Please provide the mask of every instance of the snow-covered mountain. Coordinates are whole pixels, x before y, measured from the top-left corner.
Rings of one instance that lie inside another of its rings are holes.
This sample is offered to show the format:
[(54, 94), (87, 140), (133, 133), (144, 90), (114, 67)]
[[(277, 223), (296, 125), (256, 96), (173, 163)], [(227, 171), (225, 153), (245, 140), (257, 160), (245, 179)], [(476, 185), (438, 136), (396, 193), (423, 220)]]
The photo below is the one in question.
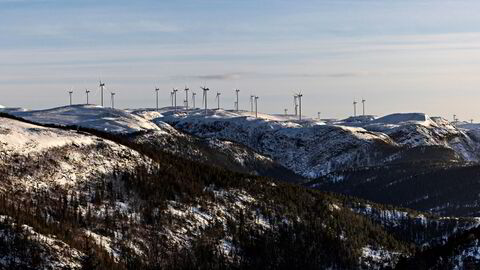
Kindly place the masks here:
[[(74, 128), (79, 127), (87, 129), (92, 129), (114, 134), (121, 134), (130, 140), (150, 148), (154, 151), (163, 151), (189, 159), (206, 163), (231, 170), (257, 175), (274, 176), (286, 181), (302, 181), (302, 177), (297, 175), (268, 158), (241, 144), (211, 138), (203, 139), (180, 132), (165, 122), (152, 120), (163, 116), (160, 112), (149, 109), (140, 109), (135, 111), (106, 108), (93, 105), (74, 105), (44, 110), (30, 111), (25, 110), (17, 111), (9, 111), (9, 114), (37, 123), (46, 125), (63, 126)], [(173, 108), (167, 108), (163, 110), (173, 110)]]
[[(324, 193), (298, 186), (214, 168), (180, 158), (181, 154), (194, 155), (198, 151), (221, 158), (237, 158), (237, 164), (260, 160), (270, 160), (241, 144), (273, 154), (297, 147), (301, 155), (310, 155), (310, 148), (323, 154), (317, 157), (325, 159), (323, 151), (338, 151), (336, 159), (345, 151), (368, 158), (382, 160), (405, 148), (385, 132), (374, 132), (362, 127), (317, 123), (312, 120), (301, 122), (276, 118), (260, 120), (230, 112), (213, 114), (205, 118), (200, 111), (182, 117), (168, 110), (157, 112), (146, 111), (119, 112), (114, 120), (91, 122), (95, 115), (85, 116), (67, 122), (69, 115), (45, 117), (37, 112), (37, 120), (45, 119), (46, 123), (68, 126), (64, 128), (47, 127), (0, 116), (0, 245), (32, 247), (27, 254), (18, 248), (0, 249), (0, 268), (9, 267), (16, 258), (29, 267), (36, 264), (49, 268), (61, 267), (75, 269), (97, 263), (115, 268), (129, 266), (159, 268), (185, 263), (191, 266), (202, 262), (250, 268), (267, 268), (275, 266), (267, 263), (277, 262), (285, 268), (303, 262), (305, 267), (341, 269), (393, 267), (401, 260), (428, 246), (444, 244), (454, 232), (462, 232), (479, 226), (476, 218), (441, 218), (425, 213), (385, 206), (348, 197)], [(205, 139), (196, 138), (176, 130), (162, 119), (186, 130), (199, 131)], [(153, 128), (135, 122), (137, 117), (148, 123), (157, 123)], [(225, 134), (235, 139), (221, 140), (215, 134)], [(158, 150), (168, 145), (174, 156)], [(133, 123), (122, 119), (124, 112)], [(104, 122), (113, 128), (105, 131)], [(292, 258), (279, 263), (278, 258)], [(27, 255), (38, 254), (30, 261)], [(75, 110), (91, 110), (79, 106)], [(362, 160), (350, 164), (362, 165)], [(90, 129), (74, 128), (84, 125)], [(281, 158), (292, 158), (286, 154)]]
[(312, 120), (294, 121), (289, 119), (273, 118), (257, 118), (223, 110), (211, 111), (205, 116), (201, 110), (177, 111), (166, 110), (162, 112), (163, 117), (155, 118), (155, 122), (166, 122), (178, 129), (191, 134), (202, 137), (234, 141), (248, 146), (260, 153), (269, 157), (298, 174), (310, 178), (316, 178), (335, 171), (372, 166), (396, 162), (402, 162), (417, 155), (411, 149), (421, 149), (422, 153), (433, 151), (437, 153), (439, 147), (445, 151), (443, 155), (431, 155), (438, 159), (447, 160), (457, 162), (478, 162), (480, 158), (480, 141), (466, 130), (455, 126), (441, 118), (432, 118), (422, 113), (394, 114), (380, 118), (368, 117), (349, 118), (341, 121), (321, 122)]
[[(38, 111), (14, 111), (10, 114), (39, 123), (86, 127), (108, 132), (131, 134), (135, 132), (149, 132), (148, 138), (139, 138), (139, 141), (148, 142), (173, 153), (179, 153), (178, 144), (168, 142), (191, 141), (185, 152), (190, 156), (202, 156), (201, 151), (197, 146), (193, 147), (191, 142), (196, 140), (189, 135), (216, 140), (226, 145), (231, 145), (228, 141), (236, 143), (236, 147), (246, 147), (256, 152), (263, 160), (270, 159), (298, 175), (308, 178), (317, 178), (339, 170), (344, 170), (423, 159), (453, 162), (478, 162), (480, 158), (480, 133), (474, 124), (455, 125), (439, 117), (431, 117), (422, 113), (403, 113), (393, 114), (378, 118), (371, 116), (352, 117), (338, 121), (322, 121), (311, 119), (299, 121), (290, 116), (261, 114), (255, 119), (250, 112), (240, 111), (208, 110), (206, 118), (203, 110), (166, 107), (157, 112), (151, 109), (129, 110), (110, 109), (91, 105), (77, 105)], [(242, 160), (238, 154), (233, 160)], [(218, 144), (205, 143), (211, 147)]]
[(44, 110), (28, 111), (14, 111), (9, 113), (14, 115), (37, 123), (70, 126), (80, 126), (86, 128), (90, 128), (115, 133), (128, 133), (145, 130), (159, 130), (159, 127), (144, 118), (134, 115), (124, 110), (114, 109), (93, 105), (74, 105)]
[[(114, 172), (119, 170), (127, 172), (135, 169), (136, 166), (146, 166), (150, 161), (130, 148), (87, 134), (52, 128), (48, 128), (23, 122), (17, 120), (0, 117), (0, 166), (6, 170), (12, 170), (5, 182), (9, 186), (3, 185), (1, 189), (22, 190), (49, 188), (56, 186), (74, 186), (93, 178), (110, 178)], [(37, 160), (49, 158), (49, 163), (41, 167)]]

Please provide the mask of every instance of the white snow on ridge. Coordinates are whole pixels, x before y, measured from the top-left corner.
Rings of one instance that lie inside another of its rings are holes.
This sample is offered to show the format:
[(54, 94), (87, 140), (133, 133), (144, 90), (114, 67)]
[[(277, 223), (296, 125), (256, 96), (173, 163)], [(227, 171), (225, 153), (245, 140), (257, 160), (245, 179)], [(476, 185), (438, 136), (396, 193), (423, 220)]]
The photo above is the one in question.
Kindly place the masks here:
[(319, 124), (313, 120), (297, 121), (279, 121), (261, 118), (256, 118), (222, 110), (213, 111), (208, 109), (206, 116), (197, 110), (192, 111), (162, 112), (163, 117), (153, 120), (166, 122), (183, 131), (202, 137), (233, 141), (247, 146), (264, 155), (271, 157), (284, 166), (303, 176), (314, 178), (340, 168), (344, 168), (354, 164), (369, 164), (371, 155), (375, 153), (372, 148), (374, 144), (391, 145), (395, 148), (395, 144), (386, 134), (368, 131), (360, 127), (355, 127)]
[(148, 120), (142, 117), (135, 115), (123, 110), (107, 108), (94, 105), (74, 105), (44, 110), (19, 112), (10, 112), (14, 115), (35, 122), (43, 124), (52, 124), (68, 126), (71, 125), (77, 125), (82, 127), (95, 129), (115, 133), (129, 133), (144, 130), (159, 130), (159, 127)]
[(22, 112), (26, 111), (28, 110), (24, 108), (14, 107), (13, 108), (4, 106), (2, 105), (0, 105), (0, 112), (5, 113)]
[(376, 123), (391, 124), (414, 123), (427, 124), (431, 121), (429, 116), (423, 113), (395, 113), (373, 120), (372, 122)]
[(14, 151), (17, 153), (26, 154), (32, 152), (38, 152), (48, 148), (63, 146), (69, 144), (84, 145), (94, 143), (93, 137), (73, 133), (56, 129), (46, 128), (39, 126), (30, 124), (15, 120), (4, 118), (0, 118), (0, 151)]
[[(122, 145), (90, 135), (64, 130), (43, 127), (7, 118), (0, 118), (0, 165), (10, 164), (11, 173), (6, 181), (11, 184), (1, 187), (5, 189), (28, 191), (32, 189), (43, 188), (48, 189), (57, 185), (64, 186), (73, 186), (99, 176), (111, 176), (114, 171), (131, 171), (140, 165), (149, 166), (151, 160), (137, 152)], [(21, 171), (26, 167), (32, 166), (40, 159), (46, 159), (50, 161), (25, 172)]]
[(305, 177), (314, 178), (331, 172), (341, 168), (368, 166), (374, 165), (379, 162), (401, 158), (398, 154), (393, 154), (391, 158), (383, 155), (382, 149), (401, 149), (425, 146), (438, 146), (453, 150), (462, 159), (469, 162), (478, 162), (480, 158), (480, 131), (477, 139), (470, 133), (465, 132), (445, 119), (437, 117), (430, 117), (423, 113), (397, 113), (378, 118), (371, 115), (352, 117), (338, 121), (319, 121), (306, 118), (300, 121), (289, 116), (259, 114), (258, 119), (250, 112), (241, 111), (209, 110), (205, 111), (200, 109), (191, 110), (164, 108), (160, 110), (162, 116), (154, 119), (155, 123), (166, 122), (178, 129), (197, 136), (225, 140), (230, 140), (247, 146), (264, 155), (271, 157), (284, 166)]
[[(205, 116), (205, 109), (186, 109), (182, 107), (167, 107), (158, 109), (119, 110), (90, 105), (75, 105), (39, 111), (17, 111), (12, 114), (38, 123), (80, 126), (115, 133), (128, 133), (139, 131), (153, 130), (162, 134), (179, 134), (172, 126), (182, 131), (201, 137), (237, 142), (253, 149), (257, 152), (272, 158), (284, 166), (303, 176), (314, 178), (334, 171), (340, 168), (370, 166), (387, 159), (382, 149), (404, 148), (411, 148), (421, 146), (438, 146), (451, 149), (466, 161), (476, 162), (480, 160), (480, 131), (464, 125), (470, 129), (460, 128), (442, 118), (429, 116), (423, 113), (397, 113), (377, 118), (371, 115), (352, 117), (338, 121), (323, 121), (305, 118), (300, 121), (291, 115), (271, 115), (259, 113), (257, 118), (250, 111), (218, 110), (208, 109)], [(397, 154), (393, 158), (401, 158)]]

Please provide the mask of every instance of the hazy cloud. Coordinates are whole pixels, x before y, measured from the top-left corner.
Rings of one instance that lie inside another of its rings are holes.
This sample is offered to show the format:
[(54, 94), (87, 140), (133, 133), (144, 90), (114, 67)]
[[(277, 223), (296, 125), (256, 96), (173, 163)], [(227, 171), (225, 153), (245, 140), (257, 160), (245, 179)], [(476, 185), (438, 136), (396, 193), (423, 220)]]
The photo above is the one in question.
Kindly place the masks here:
[(225, 74), (216, 74), (196, 75), (181, 75), (172, 77), (173, 79), (192, 80), (190, 79), (199, 80), (232, 80), (241, 78), (244, 74), (238, 73), (227, 73)]

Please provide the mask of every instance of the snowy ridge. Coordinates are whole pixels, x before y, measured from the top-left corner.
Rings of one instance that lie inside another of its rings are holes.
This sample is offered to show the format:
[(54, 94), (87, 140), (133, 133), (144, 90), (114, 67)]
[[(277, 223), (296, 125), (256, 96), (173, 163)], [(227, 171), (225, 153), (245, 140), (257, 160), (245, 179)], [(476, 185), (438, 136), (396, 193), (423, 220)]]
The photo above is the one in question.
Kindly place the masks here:
[(51, 147), (59, 147), (69, 144), (86, 145), (94, 143), (92, 137), (76, 134), (71, 132), (47, 128), (6, 118), (0, 118), (0, 152), (13, 152), (24, 154), (32, 152), (38, 152)]
[(369, 165), (369, 155), (382, 155), (371, 150), (374, 144), (390, 145), (395, 148), (395, 144), (385, 134), (370, 132), (362, 128), (321, 124), (317, 125), (308, 120), (305, 124), (288, 121), (277, 121), (266, 119), (259, 119), (222, 111), (216, 112), (210, 111), (207, 118), (200, 113), (191, 114), (187, 112), (175, 113), (164, 113), (164, 117), (154, 120), (169, 123), (175, 127), (192, 134), (202, 137), (210, 137), (223, 140), (231, 140), (248, 146), (263, 154), (271, 157), (286, 167), (303, 176), (314, 178), (350, 164), (358, 164)]
[[(13, 171), (10, 175), (10, 179), (5, 179), (11, 186), (1, 186), (0, 190), (12, 188), (16, 190), (29, 190), (33, 188), (52, 188), (52, 184), (74, 186), (91, 178), (97, 178), (101, 176), (107, 177), (119, 168), (126, 171), (132, 170), (140, 164), (146, 165), (152, 161), (133, 150), (110, 141), (101, 139), (95, 136), (57, 129), (38, 126), (6, 118), (0, 118), (0, 165)], [(36, 159), (42, 159), (49, 158), (52, 162), (51, 167), (43, 167), (36, 164)]]
[(480, 131), (475, 124), (455, 125), (442, 118), (429, 116), (422, 113), (397, 113), (378, 118), (373, 116), (357, 116), (338, 121), (320, 121), (306, 118), (300, 121), (289, 115), (271, 115), (260, 113), (257, 119), (249, 111), (207, 110), (207, 117), (203, 109), (191, 109), (167, 107), (159, 109), (117, 110), (90, 105), (76, 105), (38, 111), (20, 111), (11, 113), (32, 121), (46, 124), (69, 125), (86, 127), (114, 133), (132, 133), (138, 131), (154, 131), (156, 136), (148, 135), (150, 139), (162, 142), (169, 150), (168, 141), (189, 140), (175, 129), (200, 137), (235, 142), (251, 148), (259, 154), (267, 157), (299, 175), (309, 178), (316, 178), (340, 170), (380, 165), (402, 159), (406, 149), (421, 147), (440, 147), (452, 152), (455, 156), (448, 157), (453, 161), (480, 162)]
[[(190, 183), (182, 177), (168, 187), (171, 177), (162, 178), (165, 166), (174, 174), (185, 168), (172, 165), (178, 162), (157, 164), (137, 151), (99, 137), (79, 132), (43, 127), (10, 119), (0, 118), (0, 167), (6, 176), (0, 187), (0, 194), (16, 194), (15, 201), (29, 201), (33, 198), (46, 198), (58, 196), (61, 200), (51, 202), (49, 207), (32, 208), (45, 214), (48, 220), (57, 221), (59, 212), (50, 212), (59, 201), (74, 208), (74, 217), (93, 221), (76, 233), (91, 238), (117, 262), (122, 260), (122, 252), (126, 246), (141, 258), (149, 252), (148, 238), (155, 243), (169, 244), (170, 250), (191, 248), (210, 229), (218, 230), (214, 244), (230, 262), (238, 262), (241, 249), (231, 224), (243, 223), (250, 230), (260, 234), (275, 234), (281, 226), (304, 221), (312, 217), (310, 208), (328, 212), (319, 218), (324, 232), (337, 232), (334, 238), (340, 241), (348, 241), (363, 230), (353, 222), (336, 222), (340, 218), (351, 217), (352, 211), (358, 222), (366, 218), (387, 229), (404, 230), (425, 237), (417, 241), (427, 245), (435, 238), (415, 228), (442, 228), (441, 240), (452, 232), (443, 228), (450, 225), (456, 230), (478, 225), (478, 219), (453, 224), (447, 219), (433, 219), (423, 214), (365, 204), (354, 207), (329, 194), (327, 198), (315, 192), (300, 193), (284, 188), (284, 183), (260, 182), (253, 177), (247, 177), (235, 182), (238, 187), (208, 186), (202, 186), (183, 202), (178, 194), (145, 209), (154, 198), (145, 199), (148, 194), (158, 195), (162, 189), (174, 193), (172, 186), (186, 186)], [(180, 142), (167, 140), (192, 137), (176, 131), (164, 120), (181, 129), (206, 138), (209, 146), (221, 152), (235, 150), (235, 143), (221, 140), (226, 139), (239, 142), (279, 160), (286, 166), (311, 177), (347, 167), (361, 166), (383, 160), (386, 154), (378, 149), (396, 150), (405, 147), (387, 133), (370, 131), (364, 127), (343, 125), (321, 124), (311, 121), (300, 122), (259, 119), (224, 111), (212, 112), (206, 119), (199, 110), (191, 112), (124, 112), (125, 118), (153, 124), (150, 120), (158, 124), (157, 129), (147, 129), (142, 140), (157, 141), (163, 138), (174, 145)], [(399, 256), (409, 254), (386, 245), (382, 237), (357, 246), (354, 260), (366, 268), (394, 267)], [(72, 253), (70, 261), (61, 262), (54, 267), (69, 266), (75, 269), (79, 252), (55, 241), (53, 237), (36, 233), (32, 227), (22, 226), (24, 230), (51, 246), (58, 245), (50, 253), (62, 255), (62, 247)], [(442, 127), (435, 121), (428, 120), (399, 125), (391, 129), (413, 125), (427, 127)], [(247, 163), (250, 153), (241, 149), (233, 154), (239, 164)], [(125, 126), (120, 123), (112, 132), (130, 132), (133, 124)], [(151, 183), (144, 192), (136, 191), (134, 187), (150, 179)], [(306, 203), (302, 217), (294, 209)], [(105, 121), (92, 127), (103, 130)], [(177, 145), (172, 151), (183, 151), (183, 145)], [(152, 226), (151, 221), (162, 218), (162, 222)], [(137, 171), (139, 182), (132, 182)], [(257, 154), (256, 159), (270, 159)], [(151, 192), (153, 188), (160, 188), (157, 193)], [(59, 117), (63, 122), (68, 115)], [(155, 178), (148, 178), (150, 171)], [(133, 125), (143, 130), (140, 124)], [(348, 210), (349, 215), (340, 215)], [(98, 224), (109, 224), (103, 228)], [(240, 187), (242, 181), (248, 182)], [(82, 110), (91, 110), (82, 106)]]
[(294, 172), (305, 177), (314, 178), (342, 169), (355, 168), (364, 166), (379, 165), (402, 158), (402, 151), (409, 148), (436, 146), (451, 150), (462, 160), (469, 162), (479, 162), (480, 140), (476, 139), (467, 131), (458, 128), (442, 118), (432, 117), (422, 113), (403, 113), (393, 114), (378, 118), (371, 116), (352, 117), (341, 121), (320, 122), (309, 119), (299, 121), (280, 116), (266, 117), (262, 114), (258, 119), (250, 116), (245, 112), (238, 113), (230, 111), (218, 110), (207, 110), (207, 116), (200, 110), (180, 110), (176, 112), (166, 108), (161, 111), (162, 117), (152, 120), (159, 123), (167, 122), (176, 128), (197, 136), (238, 142), (272, 158)]
[(94, 105), (73, 105), (45, 110), (18, 112), (10, 112), (11, 114), (37, 123), (46, 124), (52, 124), (68, 126), (78, 126), (100, 130), (115, 133), (130, 133), (145, 130), (159, 130), (159, 127), (146, 119), (123, 110), (107, 108)]

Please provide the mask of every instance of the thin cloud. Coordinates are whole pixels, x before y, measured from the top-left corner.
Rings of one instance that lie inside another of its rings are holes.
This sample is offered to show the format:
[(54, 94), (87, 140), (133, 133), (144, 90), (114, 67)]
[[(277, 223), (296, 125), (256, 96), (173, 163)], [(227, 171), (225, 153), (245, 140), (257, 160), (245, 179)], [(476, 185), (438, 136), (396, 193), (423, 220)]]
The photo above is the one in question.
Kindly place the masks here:
[(174, 76), (173, 79), (185, 79), (204, 80), (231, 80), (238, 79), (242, 77), (242, 74), (238, 73), (227, 73), (225, 74), (217, 74), (197, 75), (184, 75)]
[(249, 78), (280, 78), (284, 77), (297, 78), (340, 78), (357, 77), (375, 75), (381, 75), (380, 73), (366, 72), (343, 72), (321, 73), (270, 73), (248, 72), (239, 72), (237, 73), (214, 74), (198, 75), (179, 75), (171, 77), (172, 79), (177, 80), (215, 80), (224, 81)]

